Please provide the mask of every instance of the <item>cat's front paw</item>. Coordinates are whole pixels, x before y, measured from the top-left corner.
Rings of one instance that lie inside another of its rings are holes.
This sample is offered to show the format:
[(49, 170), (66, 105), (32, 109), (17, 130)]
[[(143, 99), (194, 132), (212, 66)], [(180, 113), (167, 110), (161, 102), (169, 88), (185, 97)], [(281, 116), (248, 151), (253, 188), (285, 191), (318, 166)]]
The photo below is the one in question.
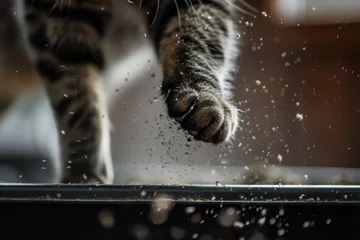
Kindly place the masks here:
[(166, 96), (166, 101), (170, 117), (174, 118), (181, 124), (182, 128), (188, 131), (195, 139), (207, 142), (211, 142), (216, 144), (228, 141), (234, 136), (238, 127), (238, 109), (231, 103), (223, 98), (221, 95), (214, 91), (197, 91), (191, 88), (180, 88), (178, 89), (168, 90)]

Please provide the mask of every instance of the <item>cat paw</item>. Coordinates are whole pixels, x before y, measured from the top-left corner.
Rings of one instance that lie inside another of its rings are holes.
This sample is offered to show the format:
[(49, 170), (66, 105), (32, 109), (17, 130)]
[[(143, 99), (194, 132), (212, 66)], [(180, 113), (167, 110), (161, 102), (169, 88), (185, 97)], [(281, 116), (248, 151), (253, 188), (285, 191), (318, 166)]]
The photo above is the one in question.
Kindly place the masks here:
[(199, 92), (193, 89), (189, 88), (187, 89), (181, 89), (169, 90), (165, 96), (168, 109), (169, 116), (173, 118), (180, 123), (182, 128), (188, 131), (195, 139), (216, 144), (229, 141), (235, 134), (238, 127), (238, 109), (231, 103), (215, 92), (207, 91)]

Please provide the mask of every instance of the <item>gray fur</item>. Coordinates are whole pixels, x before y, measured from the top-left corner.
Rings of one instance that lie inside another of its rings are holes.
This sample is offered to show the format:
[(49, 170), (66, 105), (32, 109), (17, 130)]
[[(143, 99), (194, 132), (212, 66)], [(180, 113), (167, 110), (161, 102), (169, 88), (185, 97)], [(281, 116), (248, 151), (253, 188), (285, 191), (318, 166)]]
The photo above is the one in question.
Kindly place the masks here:
[[(63, 166), (63, 182), (91, 182), (112, 183), (114, 178), (110, 149), (110, 126), (103, 88), (103, 72), (106, 67), (108, 57), (104, 55), (105, 43), (117, 41), (107, 38), (107, 32), (115, 18), (112, 14), (119, 14), (113, 6), (117, 2), (108, 0), (96, 1), (62, 0), (64, 1), (18, 0), (11, 7), (21, 31), (13, 36), (24, 41), (29, 56), (42, 81), (53, 107), (53, 111), (60, 135), (61, 155)], [(238, 128), (238, 109), (232, 101), (231, 90), (232, 71), (239, 52), (236, 38), (237, 30), (233, 21), (234, 13), (233, 4), (230, 0), (194, 1), (153, 1), (134, 1), (133, 6), (138, 9), (139, 19), (143, 19), (163, 67), (164, 77), (162, 90), (170, 116), (180, 122), (183, 128), (193, 134), (196, 139), (217, 144), (230, 141), (235, 135)], [(100, 18), (81, 16), (87, 11)], [(7, 6), (0, 4), (0, 12)], [(131, 30), (124, 28), (124, 32)]]

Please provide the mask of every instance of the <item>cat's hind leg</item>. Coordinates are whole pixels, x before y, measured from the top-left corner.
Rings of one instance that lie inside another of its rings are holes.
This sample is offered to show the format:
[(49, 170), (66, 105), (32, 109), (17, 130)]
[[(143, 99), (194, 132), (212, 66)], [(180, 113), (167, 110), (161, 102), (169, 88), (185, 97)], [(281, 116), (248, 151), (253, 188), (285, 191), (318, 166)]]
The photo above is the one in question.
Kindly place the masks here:
[(61, 154), (63, 166), (63, 182), (72, 183), (89, 182), (112, 183), (114, 177), (110, 149), (110, 129), (107, 110), (102, 85), (102, 70), (105, 64), (103, 59), (102, 44), (102, 39), (106, 30), (106, 26), (111, 16), (111, 1), (46, 1), (36, 0), (28, 1), (23, 1), (24, 19), (26, 30), (26, 36), (29, 40), (30, 53), (37, 71), (43, 80), (45, 88), (50, 99), (60, 138)]

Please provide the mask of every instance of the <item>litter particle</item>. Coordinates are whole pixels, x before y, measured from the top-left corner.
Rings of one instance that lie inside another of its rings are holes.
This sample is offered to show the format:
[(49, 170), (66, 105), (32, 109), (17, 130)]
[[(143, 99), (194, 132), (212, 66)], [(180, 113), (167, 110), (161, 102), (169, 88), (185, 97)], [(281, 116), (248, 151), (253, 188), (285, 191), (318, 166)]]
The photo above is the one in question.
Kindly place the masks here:
[(283, 236), (285, 234), (285, 230), (283, 229), (279, 229), (278, 232), (278, 236)]
[(234, 222), (234, 227), (238, 229), (243, 229), (245, 225), (244, 224), (244, 223), (237, 221)]
[(63, 130), (61, 130), (61, 133), (64, 135), (67, 133)]
[(305, 181), (306, 180), (308, 180), (308, 175), (306, 173), (304, 176)]
[(260, 80), (256, 80), (255, 83), (255, 84), (259, 86), (261, 83), (261, 81)]
[(103, 227), (107, 229), (110, 229), (114, 227), (115, 225), (115, 218), (114, 213), (108, 210), (103, 210), (99, 212), (98, 219)]
[(259, 225), (262, 226), (265, 224), (266, 220), (266, 219), (267, 218), (263, 217), (259, 219), (258, 222)]
[(296, 114), (296, 119), (298, 119), (298, 121), (302, 121), (304, 117), (303, 118), (303, 114), (299, 113)]
[(328, 225), (331, 223), (331, 219), (327, 219), (326, 222), (327, 226)]
[(285, 52), (284, 51), (281, 55), (281, 57), (284, 57), (282, 58), (286, 57), (287, 53)]
[(308, 221), (307, 221), (303, 223), (303, 228), (308, 228), (310, 226), (310, 222)]
[(281, 154), (278, 154), (277, 159), (279, 162), (282, 162), (283, 158)]
[(261, 215), (264, 216), (266, 215), (267, 211), (268, 210), (264, 209), (261, 211)]
[(196, 208), (193, 206), (189, 206), (190, 207), (186, 207), (185, 211), (187, 215), (188, 214), (189, 215), (195, 212)]
[(280, 209), (279, 211), (279, 215), (282, 216), (284, 215), (284, 209)]

